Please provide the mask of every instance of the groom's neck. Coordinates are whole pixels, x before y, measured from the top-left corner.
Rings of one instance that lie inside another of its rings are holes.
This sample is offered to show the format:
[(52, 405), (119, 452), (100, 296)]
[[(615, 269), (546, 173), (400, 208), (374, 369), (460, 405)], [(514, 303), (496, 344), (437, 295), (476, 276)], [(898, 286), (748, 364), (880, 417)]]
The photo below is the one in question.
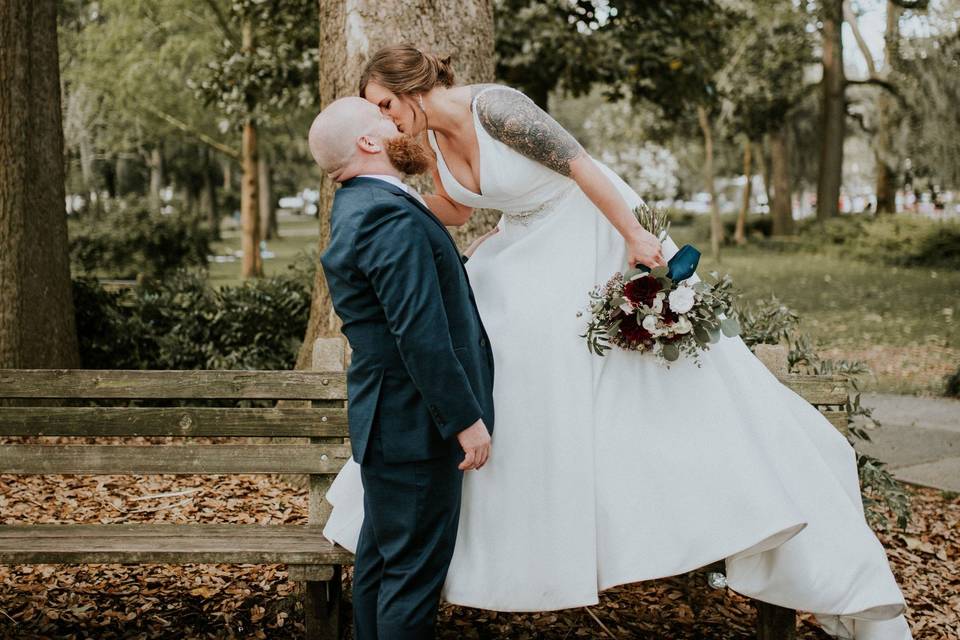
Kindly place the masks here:
[(341, 182), (362, 175), (387, 175), (402, 179), (404, 175), (387, 160), (382, 162), (378, 161), (368, 161), (357, 164), (346, 171), (337, 178)]

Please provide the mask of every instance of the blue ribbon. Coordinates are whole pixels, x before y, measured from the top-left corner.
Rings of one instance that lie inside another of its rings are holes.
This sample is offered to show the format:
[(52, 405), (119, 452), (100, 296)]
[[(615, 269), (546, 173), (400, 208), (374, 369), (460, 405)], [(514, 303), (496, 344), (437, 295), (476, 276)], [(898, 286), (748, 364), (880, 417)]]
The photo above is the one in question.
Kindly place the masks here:
[[(686, 244), (678, 250), (676, 254), (668, 261), (668, 271), (667, 276), (675, 282), (681, 281), (691, 277), (694, 273), (698, 264), (701, 254), (693, 245)], [(648, 273), (650, 269), (644, 265), (638, 263), (637, 268)]]

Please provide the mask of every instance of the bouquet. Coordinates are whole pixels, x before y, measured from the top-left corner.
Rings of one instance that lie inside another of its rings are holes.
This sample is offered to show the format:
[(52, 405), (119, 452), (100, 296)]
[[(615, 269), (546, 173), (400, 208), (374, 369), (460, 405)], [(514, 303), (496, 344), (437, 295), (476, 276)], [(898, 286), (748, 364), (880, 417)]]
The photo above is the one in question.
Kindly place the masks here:
[[(701, 281), (690, 283), (701, 253), (691, 245), (684, 245), (669, 261), (668, 265), (650, 269), (641, 265), (622, 273), (616, 273), (604, 284), (591, 290), (586, 332), (579, 337), (585, 338), (591, 352), (603, 357), (613, 346), (626, 350), (652, 353), (669, 365), (683, 354), (692, 357), (699, 367), (699, 353), (720, 340), (721, 333), (731, 338), (740, 334), (739, 324), (730, 313), (734, 296), (732, 279), (726, 274), (721, 279), (715, 272), (711, 274), (714, 282)], [(665, 214), (643, 204), (633, 210), (641, 224), (662, 241), (666, 238), (669, 223)]]

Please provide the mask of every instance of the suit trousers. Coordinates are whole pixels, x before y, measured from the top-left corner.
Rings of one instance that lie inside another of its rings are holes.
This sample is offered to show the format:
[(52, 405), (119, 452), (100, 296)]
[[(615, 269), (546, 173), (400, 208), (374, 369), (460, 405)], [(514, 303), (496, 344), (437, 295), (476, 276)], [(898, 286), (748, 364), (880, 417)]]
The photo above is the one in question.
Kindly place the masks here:
[(451, 441), (450, 454), (423, 461), (388, 464), (383, 459), (383, 447), (379, 429), (375, 426), (361, 473), (364, 490), (364, 516), (356, 553), (353, 586), (354, 639), (359, 640), (429, 640), (433, 638), (440, 595), (453, 553), (459, 520), (463, 472), (456, 467), (464, 457), (455, 438)]

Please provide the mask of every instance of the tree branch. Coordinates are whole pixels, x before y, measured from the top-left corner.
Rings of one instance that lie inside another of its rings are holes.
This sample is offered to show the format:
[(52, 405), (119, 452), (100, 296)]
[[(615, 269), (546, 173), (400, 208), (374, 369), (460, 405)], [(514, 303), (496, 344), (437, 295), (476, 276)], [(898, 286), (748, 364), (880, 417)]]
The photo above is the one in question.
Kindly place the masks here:
[(239, 48), (240, 41), (236, 33), (232, 28), (226, 17), (217, 3), (217, 0), (205, 0), (205, 3), (215, 16), (220, 27), (222, 33), (235, 47)]
[(851, 28), (856, 42), (866, 62), (869, 76), (876, 77), (877, 73), (875, 62), (872, 53), (863, 37), (858, 25), (858, 17), (854, 12), (849, 0), (844, 0), (843, 5), (843, 10), (844, 18)]
[(234, 159), (239, 159), (240, 155), (239, 151), (225, 144), (220, 142), (171, 115), (145, 103), (138, 105), (144, 110), (172, 125), (176, 128), (195, 137), (200, 141), (214, 149)]

